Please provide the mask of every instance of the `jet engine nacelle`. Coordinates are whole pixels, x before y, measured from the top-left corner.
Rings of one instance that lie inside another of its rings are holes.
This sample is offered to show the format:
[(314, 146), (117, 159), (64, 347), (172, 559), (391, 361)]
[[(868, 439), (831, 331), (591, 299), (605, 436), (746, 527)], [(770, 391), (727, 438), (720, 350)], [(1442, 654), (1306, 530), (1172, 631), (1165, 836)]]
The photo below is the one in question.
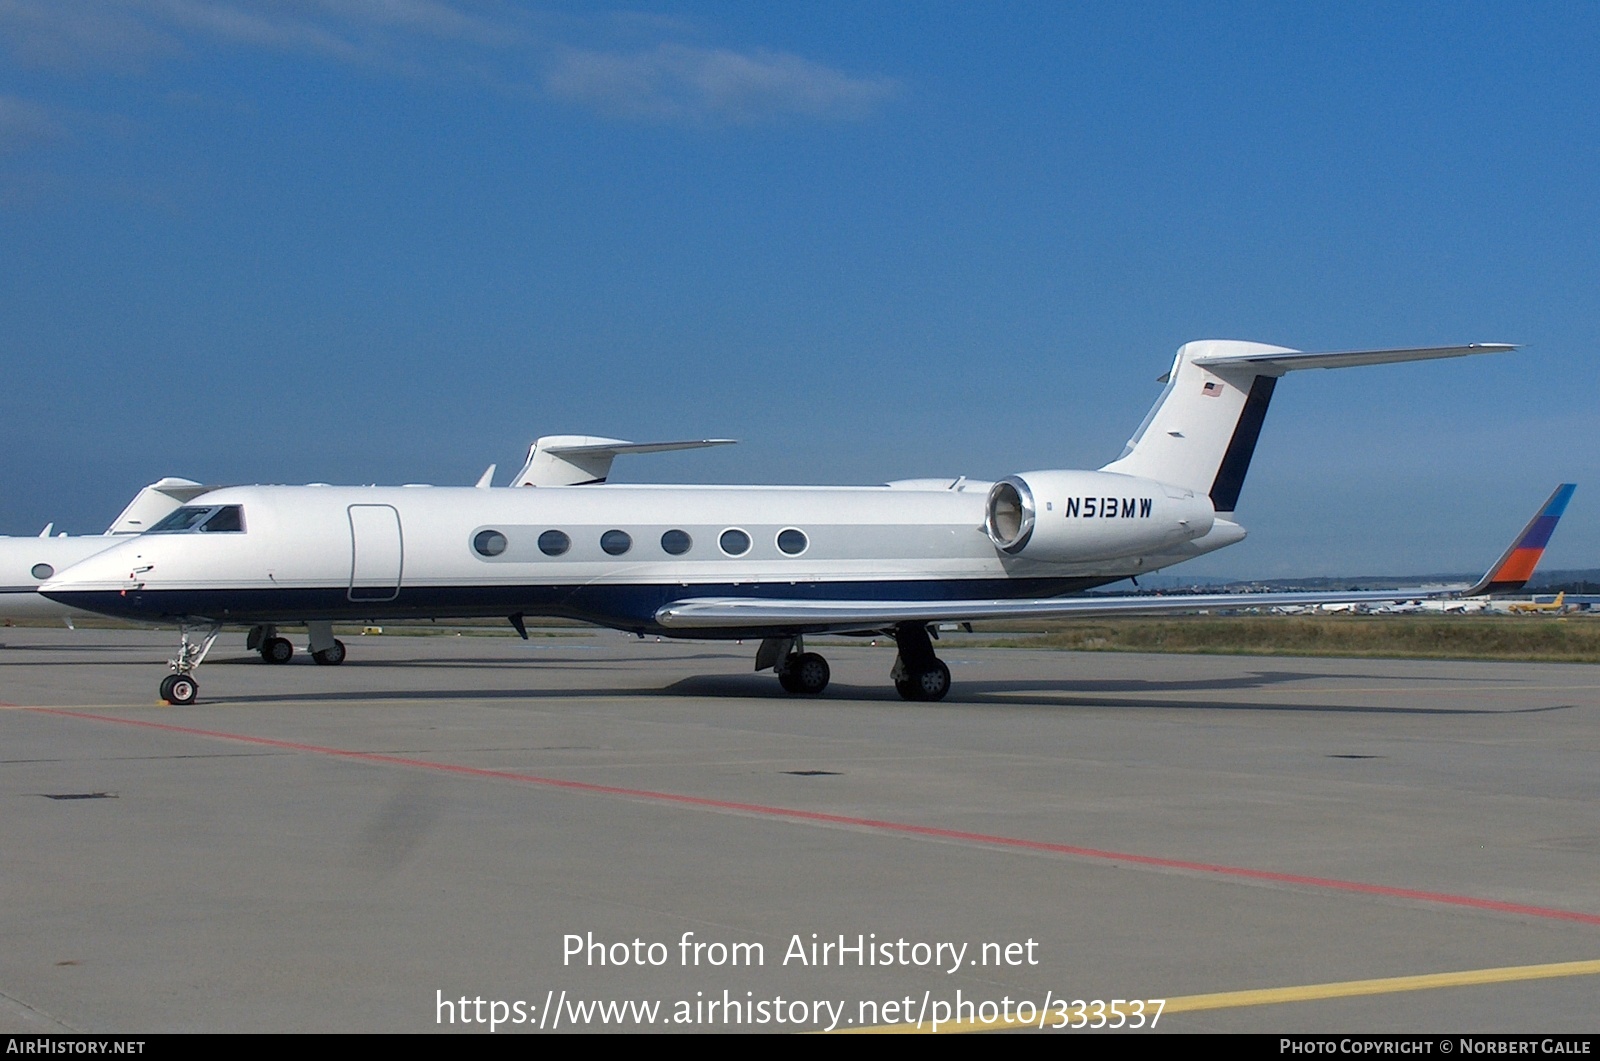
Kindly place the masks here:
[(1153, 553), (1202, 536), (1211, 530), (1215, 516), (1209, 496), (1148, 479), (1107, 472), (1054, 470), (1029, 472), (1004, 478), (990, 488), (985, 511), (985, 528), (995, 547), (1010, 555), (1048, 562), (1096, 561)]

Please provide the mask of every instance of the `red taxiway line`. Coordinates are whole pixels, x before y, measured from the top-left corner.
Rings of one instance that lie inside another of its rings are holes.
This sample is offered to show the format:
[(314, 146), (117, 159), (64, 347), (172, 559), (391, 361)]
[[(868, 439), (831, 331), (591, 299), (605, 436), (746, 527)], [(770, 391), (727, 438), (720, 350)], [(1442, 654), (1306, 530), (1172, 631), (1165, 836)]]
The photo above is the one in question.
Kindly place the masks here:
[(1033, 851), (1099, 861), (1190, 872), (1198, 874), (1365, 895), (1600, 926), (1600, 914), (1413, 889), (1161, 857), (898, 822), (558, 779), (508, 771), (478, 768), (400, 756), (350, 750), (64, 709), (39, 707), (28, 710), (65, 717), (135, 726), (188, 735), (367, 762), (424, 769), (453, 775), (505, 781), (675, 805), (970, 843), (1004, 849)]

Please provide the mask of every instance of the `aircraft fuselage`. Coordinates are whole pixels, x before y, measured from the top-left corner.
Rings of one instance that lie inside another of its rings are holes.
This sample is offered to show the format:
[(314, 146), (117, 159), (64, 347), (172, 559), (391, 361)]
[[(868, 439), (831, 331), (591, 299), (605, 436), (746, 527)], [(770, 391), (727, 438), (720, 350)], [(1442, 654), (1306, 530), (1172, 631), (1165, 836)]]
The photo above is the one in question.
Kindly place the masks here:
[[(524, 489), (238, 487), (213, 491), (201, 507), (238, 509), (238, 531), (147, 533), (83, 564), (45, 591), (55, 600), (121, 617), (256, 624), (530, 615), (566, 617), (646, 633), (674, 633), (655, 622), (660, 607), (690, 597), (943, 600), (1051, 597), (1111, 582), (1199, 553), (1193, 542), (1212, 528), (1209, 500), (1126, 475), (1058, 472), (1038, 504), (1036, 539), (1049, 558), (1005, 553), (985, 528), (992, 483), (960, 481), (945, 489), (903, 488), (621, 486)], [(696, 637), (752, 637), (763, 631), (695, 629)]]

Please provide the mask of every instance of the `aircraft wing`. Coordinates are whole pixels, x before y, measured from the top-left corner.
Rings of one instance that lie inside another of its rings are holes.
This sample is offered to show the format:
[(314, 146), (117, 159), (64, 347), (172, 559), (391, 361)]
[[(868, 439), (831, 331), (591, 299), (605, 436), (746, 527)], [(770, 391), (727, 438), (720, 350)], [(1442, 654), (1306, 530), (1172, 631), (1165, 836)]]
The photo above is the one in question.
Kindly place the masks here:
[(797, 630), (843, 632), (880, 630), (900, 622), (948, 622), (1027, 618), (1062, 618), (1162, 614), (1247, 608), (1266, 608), (1343, 603), (1379, 603), (1453, 596), (1466, 587), (1380, 591), (1083, 596), (1039, 599), (924, 601), (813, 600), (774, 598), (693, 598), (675, 602), (659, 609), (654, 616), (661, 626), (672, 630), (791, 627)]
[(921, 601), (821, 600), (748, 597), (690, 598), (659, 608), (654, 617), (663, 628), (677, 630), (746, 628), (757, 629), (791, 628), (801, 632), (851, 632), (880, 630), (901, 622), (943, 622), (1030, 618), (1058, 618), (1170, 614), (1201, 611), (1396, 602), (1458, 597), (1520, 588), (1530, 577), (1575, 489), (1574, 483), (1560, 485), (1504, 553), (1475, 585), (1376, 591), (1083, 596), (1038, 599)]

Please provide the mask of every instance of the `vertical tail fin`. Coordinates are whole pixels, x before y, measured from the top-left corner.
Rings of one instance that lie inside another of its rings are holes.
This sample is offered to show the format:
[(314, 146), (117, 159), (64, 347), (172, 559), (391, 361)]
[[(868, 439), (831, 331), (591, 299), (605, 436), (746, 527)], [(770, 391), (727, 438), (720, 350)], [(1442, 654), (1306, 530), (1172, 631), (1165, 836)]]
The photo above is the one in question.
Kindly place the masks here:
[(1258, 343), (1224, 340), (1201, 340), (1181, 345), (1164, 381), (1168, 385), (1119, 458), (1101, 470), (1139, 476), (1209, 494), (1218, 515), (1231, 519), (1279, 376), (1296, 369), (1349, 367), (1513, 350), (1509, 343), (1328, 353), (1309, 353)]
[(1575, 484), (1561, 484), (1499, 559), (1476, 585), (1462, 593), (1465, 597), (1519, 591), (1531, 577), (1575, 489)]

